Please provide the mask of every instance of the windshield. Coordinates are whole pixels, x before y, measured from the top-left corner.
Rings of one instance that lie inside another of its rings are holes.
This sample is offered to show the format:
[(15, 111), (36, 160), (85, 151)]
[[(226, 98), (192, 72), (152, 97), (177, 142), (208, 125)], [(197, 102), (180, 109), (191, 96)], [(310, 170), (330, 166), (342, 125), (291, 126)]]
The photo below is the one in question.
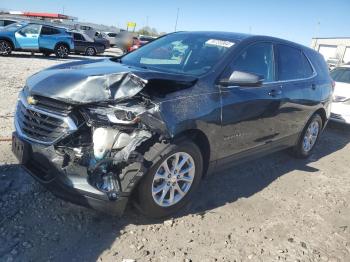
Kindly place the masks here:
[(333, 80), (337, 82), (349, 83), (350, 85), (350, 68), (336, 68), (330, 72), (330, 74)]
[(152, 42), (137, 50), (125, 56), (121, 60), (121, 62), (133, 66), (169, 72), (187, 74), (198, 76), (207, 72), (215, 66), (230, 48), (234, 46), (234, 42), (229, 39), (224, 39), (220, 37), (215, 37), (204, 34), (184, 33), (175, 33), (161, 38)]

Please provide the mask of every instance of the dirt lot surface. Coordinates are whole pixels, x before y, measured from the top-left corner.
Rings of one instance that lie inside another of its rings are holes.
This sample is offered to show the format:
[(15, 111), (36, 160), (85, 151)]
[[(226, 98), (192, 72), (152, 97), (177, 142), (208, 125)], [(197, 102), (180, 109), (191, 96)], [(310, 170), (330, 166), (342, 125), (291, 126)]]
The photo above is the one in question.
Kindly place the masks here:
[[(167, 221), (150, 220), (141, 216), (133, 207), (129, 207), (123, 218), (113, 218), (60, 200), (54, 197), (22, 170), (12, 155), (9, 142), (4, 141), (0, 142), (0, 261), (183, 261), (350, 261), (350, 144), (350, 129), (340, 125), (331, 124), (327, 127), (314, 154), (307, 160), (297, 160), (282, 152), (240, 165), (204, 180), (192, 204), (176, 217)], [(28, 76), (46, 67), (68, 61), (19, 53), (9, 57), (0, 57), (0, 139), (10, 137), (13, 127), (12, 123), (17, 94)], [(68, 60), (87, 58), (76, 56)]]

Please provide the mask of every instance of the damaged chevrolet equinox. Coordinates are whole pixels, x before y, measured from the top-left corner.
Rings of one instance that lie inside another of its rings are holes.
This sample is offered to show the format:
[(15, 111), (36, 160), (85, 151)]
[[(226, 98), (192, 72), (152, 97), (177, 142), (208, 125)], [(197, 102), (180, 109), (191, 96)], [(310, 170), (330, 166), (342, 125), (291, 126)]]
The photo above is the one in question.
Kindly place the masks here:
[(129, 54), (114, 58), (73, 62), (54, 66), (35, 74), (28, 79), (19, 95), (15, 117), (12, 150), (27, 171), (57, 196), (72, 202), (119, 215), (123, 213), (129, 199), (133, 201), (140, 211), (148, 217), (162, 217), (172, 215), (189, 202), (204, 175), (212, 173), (245, 159), (288, 148), (298, 157), (309, 157), (329, 118), (333, 87), (326, 63), (320, 54), (306, 47), (287, 41), (271, 37), (219, 32), (177, 32), (162, 37)]

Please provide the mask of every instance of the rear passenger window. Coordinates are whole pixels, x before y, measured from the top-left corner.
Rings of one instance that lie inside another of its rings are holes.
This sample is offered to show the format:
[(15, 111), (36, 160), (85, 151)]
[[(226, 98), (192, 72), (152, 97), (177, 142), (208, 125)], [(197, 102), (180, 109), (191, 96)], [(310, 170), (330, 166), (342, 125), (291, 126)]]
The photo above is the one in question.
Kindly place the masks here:
[(41, 30), (41, 35), (52, 35), (59, 34), (60, 32), (60, 31), (54, 28), (43, 26)]
[(278, 45), (278, 80), (286, 80), (301, 79), (311, 77), (313, 73), (313, 69), (305, 55), (299, 49), (295, 48), (285, 45)]
[(257, 74), (263, 76), (266, 82), (270, 82), (274, 80), (274, 71), (273, 52), (273, 48), (272, 44), (268, 43), (258, 43), (252, 45), (245, 49), (233, 63), (233, 70), (240, 71)]

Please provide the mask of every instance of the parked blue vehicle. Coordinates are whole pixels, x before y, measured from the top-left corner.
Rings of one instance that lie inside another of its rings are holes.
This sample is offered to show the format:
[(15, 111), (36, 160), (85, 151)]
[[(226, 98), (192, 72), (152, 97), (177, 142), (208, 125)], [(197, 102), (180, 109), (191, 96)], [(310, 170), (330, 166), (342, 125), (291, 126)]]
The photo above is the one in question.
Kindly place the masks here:
[(66, 32), (66, 29), (37, 23), (26, 23), (17, 23), (7, 26), (0, 30), (0, 55), (9, 55), (13, 50), (35, 52), (40, 52), (47, 56), (53, 53), (60, 58), (64, 58), (68, 57), (69, 53), (74, 50), (74, 42), (72, 36)]

